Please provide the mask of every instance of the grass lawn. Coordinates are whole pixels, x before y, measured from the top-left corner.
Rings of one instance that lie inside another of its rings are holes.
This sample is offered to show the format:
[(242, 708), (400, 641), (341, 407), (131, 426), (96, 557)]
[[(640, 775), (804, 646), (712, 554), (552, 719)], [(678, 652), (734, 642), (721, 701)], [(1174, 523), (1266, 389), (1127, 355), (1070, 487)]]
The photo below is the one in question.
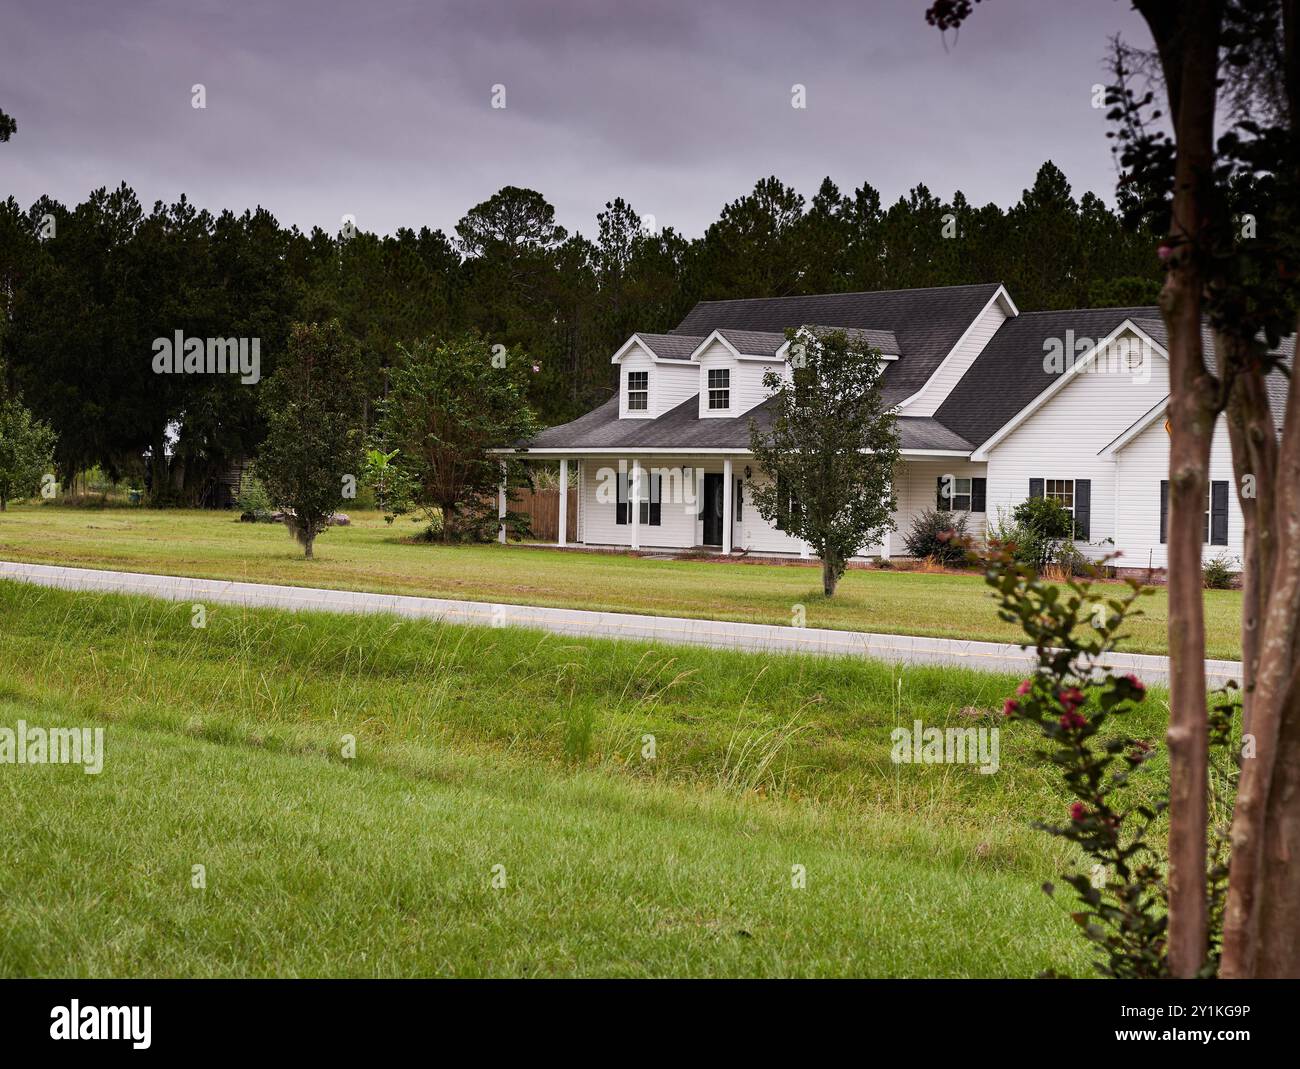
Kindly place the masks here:
[[(888, 731), (897, 723), (986, 725), (1015, 680), (953, 669), (891, 667), (868, 662), (567, 640), (516, 629), (477, 629), (428, 622), (210, 607), (206, 629), (191, 628), (188, 606), (137, 598), (69, 593), (0, 581), (0, 725), (104, 726), (106, 758), (98, 777), (69, 766), (0, 766), (0, 931), (0, 975), (726, 975), (1027, 976), (1048, 968), (1086, 976), (1088, 956), (1066, 909), (1038, 889), (1071, 861), (1063, 845), (1027, 825), (1061, 816), (1067, 803), (1053, 775), (1030, 760), (1035, 740), (1023, 724), (1001, 724), (1000, 771), (986, 776), (970, 765), (893, 765)], [(1154, 692), (1132, 730), (1156, 740), (1167, 712)], [(194, 865), (205, 866), (206, 890), (191, 887)], [(806, 869), (806, 888), (791, 887), (794, 865)], [(356, 757), (344, 757), (345, 736), (356, 737)]]
[[(1020, 631), (998, 619), (988, 589), (978, 575), (928, 574), (881, 570), (850, 570), (832, 600), (821, 596), (819, 570), (809, 567), (644, 559), (611, 554), (570, 553), (529, 546), (444, 546), (403, 543), (416, 528), (403, 519), (387, 528), (377, 514), (353, 513), (353, 527), (332, 529), (317, 542), (317, 559), (308, 563), (280, 525), (239, 524), (233, 514), (207, 511), (93, 510), (20, 505), (0, 515), (0, 559), (134, 571), (514, 603), (783, 624), (790, 624), (795, 605), (804, 605), (807, 626), (978, 640), (1017, 641)], [(1206, 591), (1207, 653), (1214, 658), (1240, 658), (1240, 594), (1236, 591)], [(1167, 597), (1163, 589), (1141, 603), (1146, 616), (1134, 620), (1126, 648), (1133, 652), (1166, 652)]]

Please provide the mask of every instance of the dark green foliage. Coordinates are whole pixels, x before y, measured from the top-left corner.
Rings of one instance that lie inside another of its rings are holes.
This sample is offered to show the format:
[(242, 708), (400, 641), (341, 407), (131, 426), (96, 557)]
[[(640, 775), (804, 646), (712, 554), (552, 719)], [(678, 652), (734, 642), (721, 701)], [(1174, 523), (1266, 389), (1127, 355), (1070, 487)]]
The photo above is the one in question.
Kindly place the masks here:
[(294, 325), (284, 360), (261, 390), (261, 407), (268, 431), (258, 457), (257, 471), (274, 506), (287, 511), (284, 523), (304, 548), (305, 557), (312, 558), (315, 537), (325, 529), (333, 512), (343, 503), (346, 480), (351, 477), (353, 487), (361, 472), (363, 435), (360, 418), (364, 399), (360, 362), (355, 345), (336, 321), (323, 325)]
[(1240, 562), (1226, 554), (1221, 554), (1203, 563), (1203, 581), (1206, 589), (1224, 590), (1232, 588), (1236, 578), (1234, 567)]
[(772, 397), (772, 423), (766, 430), (751, 419), (751, 448), (756, 466), (771, 478), (752, 484), (751, 499), (760, 515), (792, 536), (806, 540), (823, 563), (823, 592), (830, 597), (850, 558), (892, 528), (891, 514), (897, 506), (890, 479), (899, 454), (896, 420), (882, 393), (880, 352), (840, 330), (818, 331), (803, 328), (786, 332), (792, 343), (792, 371), (789, 380), (773, 369), (766, 372), (763, 383)]
[[(388, 448), (398, 450), (392, 461), (409, 482), (414, 501), (428, 510), (438, 509), (442, 540), (484, 540), (497, 535), (497, 494), (500, 484), (502, 459), (488, 454), (488, 449), (532, 437), (538, 426), (525, 398), (533, 366), (520, 350), (496, 350), (478, 334), (465, 334), (444, 343), (428, 338), (402, 353), (402, 360), (392, 371), (390, 392), (383, 403), (379, 435)], [(506, 461), (508, 481), (516, 486), (527, 481), (526, 465), (512, 457)]]
[(1071, 514), (1055, 499), (1044, 497), (1028, 498), (1014, 507), (1012, 514), (1016, 535), (1015, 557), (1019, 561), (1040, 571), (1056, 559), (1063, 543), (1075, 535), (1075, 526)]
[(957, 564), (964, 560), (967, 552), (965, 545), (968, 535), (968, 514), (927, 508), (913, 519), (911, 528), (904, 537), (904, 545), (909, 555), (919, 559), (934, 559), (946, 564)]
[[(527, 401), (545, 425), (573, 418), (612, 396), (615, 380), (608, 358), (634, 331), (668, 331), (699, 300), (1004, 281), (1023, 309), (1143, 303), (1152, 299), (1160, 276), (1150, 239), (1123, 231), (1118, 217), (1089, 193), (1076, 202), (1062, 173), (1048, 162), (1014, 207), (972, 206), (960, 192), (945, 200), (920, 185), (890, 206), (866, 183), (849, 192), (825, 179), (810, 200), (772, 176), (726, 206), (703, 236), (692, 240), (642, 219), (631, 204), (615, 198), (597, 216), (594, 241), (556, 225), (554, 209), (538, 191), (508, 186), (466, 212), (451, 237), (439, 231), (400, 229), (393, 235), (284, 228), (265, 210), (211, 214), (184, 199), (146, 211), (129, 188), (99, 189), (72, 209), (43, 197), (24, 212), (12, 198), (0, 205), (0, 359), (34, 413), (59, 432), (57, 466), (65, 475), (98, 464), (113, 477), (136, 471), (149, 452), (151, 497), (188, 504), (210, 503), (217, 479), (233, 461), (255, 454), (265, 431), (252, 391), (223, 375), (158, 376), (150, 371), (151, 341), (182, 329), (188, 336), (259, 338), (264, 378), (284, 354), (291, 323), (338, 320), (360, 351), (367, 428), (375, 424), (373, 402), (385, 395), (400, 346), (477, 330), (492, 343), (519, 348), (540, 371), (528, 377)], [(169, 460), (164, 443), (169, 428), (179, 433)]]
[(5, 509), (9, 500), (30, 496), (36, 492), (43, 476), (51, 472), (56, 436), (46, 424), (33, 419), (31, 413), (15, 398), (7, 398), (0, 394), (0, 512)]

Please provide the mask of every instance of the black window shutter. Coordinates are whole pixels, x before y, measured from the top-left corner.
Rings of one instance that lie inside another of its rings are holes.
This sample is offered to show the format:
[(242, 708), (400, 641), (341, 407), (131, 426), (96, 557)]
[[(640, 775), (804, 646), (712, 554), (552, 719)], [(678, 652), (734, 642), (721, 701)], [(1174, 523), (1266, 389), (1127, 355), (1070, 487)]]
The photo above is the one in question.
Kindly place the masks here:
[(986, 478), (972, 478), (971, 512), (982, 513), (986, 511)]
[(740, 522), (743, 518), (743, 480), (738, 478), (735, 481), (735, 520)]
[(1029, 498), (1042, 498), (1044, 495), (1044, 479), (1040, 478), (1031, 478), (1029, 481)]
[(1085, 542), (1090, 541), (1090, 495), (1091, 481), (1086, 479), (1076, 479), (1074, 494), (1076, 537)]
[(1168, 510), (1169, 488), (1169, 484), (1167, 480), (1161, 480), (1160, 485), (1160, 535), (1159, 539), (1161, 544), (1167, 543)]
[(1211, 545), (1228, 545), (1228, 481), (1213, 481), (1211, 485)]
[(936, 502), (936, 509), (940, 511), (948, 511), (951, 507), (951, 503), (944, 493), (946, 478), (944, 475), (937, 478)]

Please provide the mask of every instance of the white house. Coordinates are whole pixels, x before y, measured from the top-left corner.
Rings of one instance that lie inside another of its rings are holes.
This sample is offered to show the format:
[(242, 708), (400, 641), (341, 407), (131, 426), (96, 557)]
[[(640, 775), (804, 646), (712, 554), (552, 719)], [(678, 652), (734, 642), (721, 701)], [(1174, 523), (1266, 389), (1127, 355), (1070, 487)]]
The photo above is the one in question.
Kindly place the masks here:
[[(902, 456), (895, 472), (896, 532), (860, 553), (865, 557), (896, 555), (915, 515), (932, 506), (967, 511), (973, 533), (982, 533), (990, 519), (1030, 496), (1053, 496), (1071, 511), (1084, 535), (1079, 547), (1094, 557), (1121, 550), (1123, 564), (1135, 569), (1164, 568), (1168, 439), (1165, 423), (1168, 381), (1165, 327), (1155, 307), (1020, 312), (1002, 284), (907, 290), (700, 302), (670, 334), (634, 334), (611, 356), (619, 375), (618, 396), (571, 423), (547, 429), (515, 452), (560, 461), (561, 495), (578, 494), (577, 530), (566, 530), (562, 501), (560, 544), (672, 551), (704, 548), (727, 554), (808, 555), (808, 546), (763, 519), (748, 505), (749, 489), (766, 475), (755, 468), (749, 448), (751, 422), (767, 419), (764, 372), (789, 373), (786, 328), (833, 327), (861, 332), (883, 353), (885, 397), (896, 407)], [(1241, 557), (1242, 531), (1225, 426), (1216, 429), (1204, 526), (1205, 556)], [(1274, 375), (1275, 411), (1281, 412), (1286, 380)]]

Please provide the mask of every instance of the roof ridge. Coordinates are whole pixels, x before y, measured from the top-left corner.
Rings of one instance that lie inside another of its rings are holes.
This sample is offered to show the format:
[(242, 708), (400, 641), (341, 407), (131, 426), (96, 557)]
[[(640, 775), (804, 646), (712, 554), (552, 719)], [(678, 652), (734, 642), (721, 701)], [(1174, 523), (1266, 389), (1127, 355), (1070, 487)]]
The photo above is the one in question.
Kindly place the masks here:
[(795, 300), (824, 297), (842, 297), (887, 294), (894, 294), (963, 289), (997, 287), (1003, 286), (1002, 282), (986, 282), (935, 286), (910, 287), (895, 289), (883, 289), (806, 294), (794, 294), (772, 297), (747, 297), (700, 300), (695, 304), (737, 303), (755, 301)]

